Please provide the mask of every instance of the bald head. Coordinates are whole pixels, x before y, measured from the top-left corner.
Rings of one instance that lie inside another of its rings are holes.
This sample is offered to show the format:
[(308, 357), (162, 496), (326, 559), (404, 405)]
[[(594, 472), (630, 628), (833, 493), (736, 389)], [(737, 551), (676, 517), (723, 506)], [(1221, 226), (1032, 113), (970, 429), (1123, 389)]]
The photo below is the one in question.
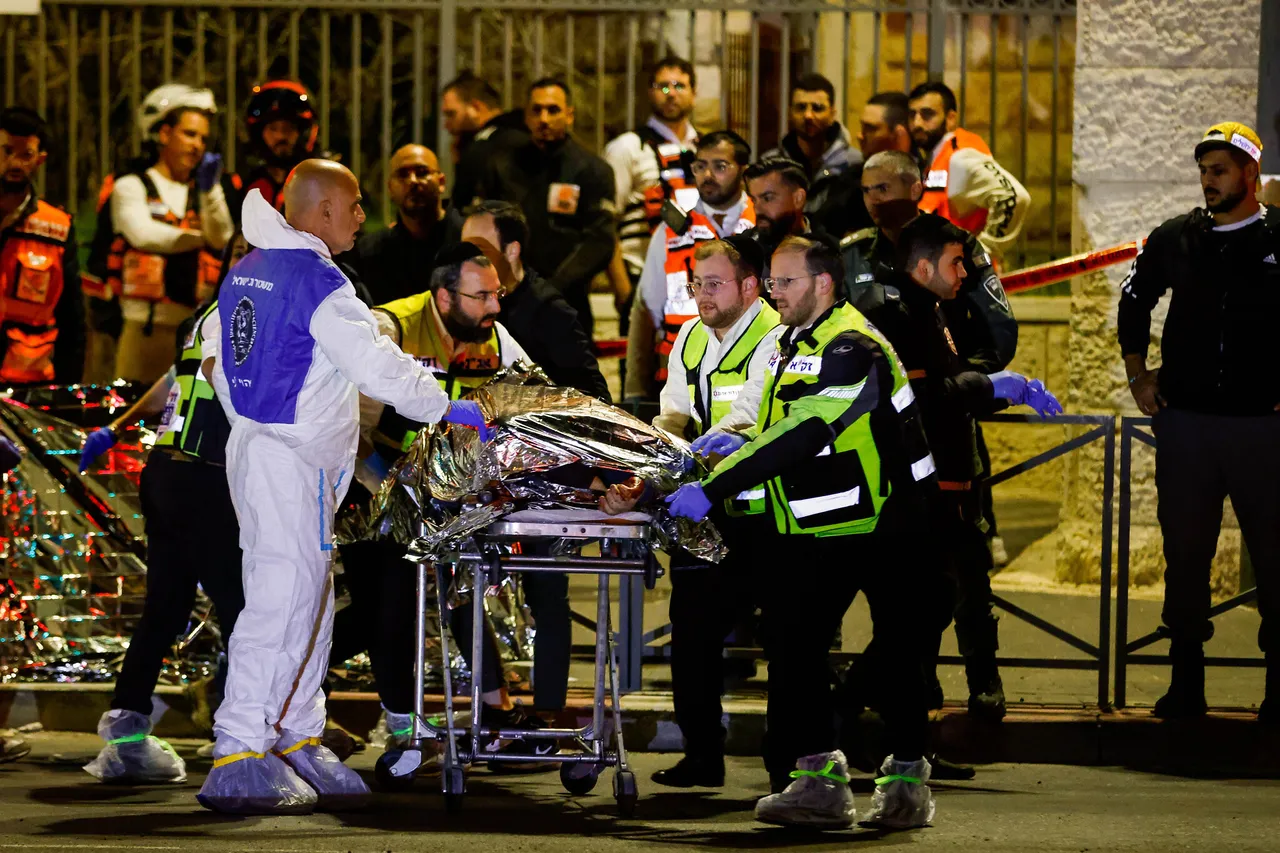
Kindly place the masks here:
[(334, 161), (319, 159), (307, 159), (296, 166), (287, 178), (284, 189), (286, 219), (293, 228), (313, 234), (323, 240), (333, 255), (350, 250), (354, 244), (355, 235), (365, 218), (360, 202), (361, 196), (358, 181), (352, 172), (344, 166)]
[(390, 161), (388, 187), (390, 198), (404, 220), (416, 220), (428, 227), (442, 217), (441, 197), (444, 191), (444, 174), (440, 172), (438, 158), (429, 148), (416, 144), (408, 144), (395, 151)]

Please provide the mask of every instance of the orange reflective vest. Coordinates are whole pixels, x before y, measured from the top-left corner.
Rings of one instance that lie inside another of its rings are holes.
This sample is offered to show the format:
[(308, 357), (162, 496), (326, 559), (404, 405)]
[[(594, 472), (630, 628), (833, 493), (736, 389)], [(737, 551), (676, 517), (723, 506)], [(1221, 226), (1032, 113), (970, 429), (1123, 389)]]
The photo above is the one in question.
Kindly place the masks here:
[(668, 141), (645, 126), (636, 131), (643, 143), (653, 152), (658, 164), (659, 172), (659, 182), (644, 190), (644, 212), (650, 235), (654, 232), (661, 221), (662, 204), (668, 199), (675, 200), (677, 191), (687, 189), (696, 191), (696, 185), (689, 170), (690, 154), (682, 145)]
[(54, 318), (55, 310), (64, 288), (64, 262), (72, 221), (68, 213), (42, 200), (37, 200), (32, 211), (0, 237), (0, 331), (3, 335), (4, 356), (0, 364), (0, 381), (7, 383), (27, 383), (53, 381), (54, 377), (52, 355), (58, 332)]
[(947, 219), (957, 226), (970, 233), (980, 233), (986, 225), (988, 212), (980, 208), (962, 217), (951, 210), (948, 194), (950, 160), (955, 151), (964, 148), (974, 148), (990, 156), (990, 149), (981, 137), (962, 128), (957, 128), (953, 136), (942, 144), (941, 149), (930, 166), (924, 182), (924, 192), (918, 207), (923, 212), (932, 212)]
[[(663, 309), (662, 337), (657, 341), (656, 350), (658, 356), (656, 376), (657, 381), (665, 381), (667, 373), (667, 360), (673, 349), (679, 330), (683, 323), (698, 316), (695, 300), (688, 295), (687, 287), (691, 278), (694, 253), (699, 243), (720, 238), (709, 217), (697, 210), (689, 212), (690, 223), (684, 234), (677, 235), (668, 231), (666, 260), (664, 266), (666, 282), (666, 297)], [(753, 203), (748, 199), (734, 229), (733, 234), (740, 234), (756, 226)]]
[[(194, 307), (212, 298), (220, 272), (221, 259), (210, 250), (204, 249), (173, 255), (165, 255), (137, 250), (130, 246), (121, 234), (115, 234), (106, 257), (106, 277), (100, 281), (88, 275), (82, 276), (84, 290), (91, 296), (108, 300), (117, 296), (153, 303), (173, 303)], [(198, 194), (193, 182), (189, 188), (187, 208), (181, 218), (175, 215), (163, 201), (155, 184), (145, 171), (137, 174), (144, 186), (153, 219), (176, 227), (197, 231), (201, 229)], [(110, 178), (105, 181), (99, 196), (99, 211), (108, 203), (115, 182)]]

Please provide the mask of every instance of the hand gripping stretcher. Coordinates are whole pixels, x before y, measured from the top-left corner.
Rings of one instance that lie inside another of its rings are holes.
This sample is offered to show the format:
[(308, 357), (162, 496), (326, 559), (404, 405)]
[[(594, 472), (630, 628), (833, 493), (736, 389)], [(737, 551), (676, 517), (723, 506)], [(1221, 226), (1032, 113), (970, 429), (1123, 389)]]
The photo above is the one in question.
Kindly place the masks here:
[[(440, 744), (443, 748), (440, 764), (441, 784), (448, 812), (460, 810), (466, 786), (464, 766), (489, 762), (560, 762), (560, 779), (567, 792), (582, 796), (591, 791), (604, 768), (614, 766), (613, 790), (621, 816), (631, 817), (637, 800), (636, 778), (629, 766), (622, 732), (617, 660), (610, 620), (610, 576), (618, 575), (640, 576), (650, 590), (662, 572), (650, 544), (650, 517), (636, 512), (613, 518), (589, 508), (515, 511), (468, 538), (451, 560), (429, 566), (427, 562), (417, 563), (415, 689), (412, 731), (407, 749), (393, 762), (379, 762), (374, 773), (384, 789), (408, 784)], [(583, 728), (508, 731), (481, 726), (481, 678), (472, 675), (470, 725), (458, 726), (454, 709), (447, 621), (447, 594), (451, 577), (471, 581), (473, 617), (471, 671), (482, 672), (484, 610), (483, 590), (500, 582), (504, 574), (556, 572), (598, 575), (593, 704), (591, 722)], [(425, 643), (426, 639), (428, 570), (434, 568), (444, 680), (444, 717), (428, 720), (424, 715)], [(492, 739), (517, 738), (573, 742), (578, 749), (551, 755), (490, 755), (483, 746)], [(599, 543), (599, 556), (582, 555), (584, 545)], [(605, 725), (605, 690), (609, 691), (610, 726)], [(570, 556), (532, 556), (529, 551)]]

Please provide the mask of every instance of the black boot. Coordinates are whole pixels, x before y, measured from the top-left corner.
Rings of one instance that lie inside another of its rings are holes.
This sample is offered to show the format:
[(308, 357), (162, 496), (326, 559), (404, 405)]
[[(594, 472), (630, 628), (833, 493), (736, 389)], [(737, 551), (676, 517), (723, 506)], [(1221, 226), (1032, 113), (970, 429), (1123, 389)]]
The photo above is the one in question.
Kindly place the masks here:
[(724, 783), (724, 760), (722, 756), (695, 756), (685, 755), (675, 766), (652, 773), (651, 779), (660, 785), (679, 788), (702, 787), (722, 787)]
[(1207, 712), (1207, 703), (1205, 697), (1205, 677), (1203, 644), (1174, 641), (1171, 645), (1170, 657), (1172, 665), (1171, 681), (1169, 691), (1155, 703), (1154, 715), (1162, 719), (1186, 719), (1204, 716)]
[(1264, 725), (1272, 727), (1280, 727), (1280, 664), (1273, 658), (1269, 656), (1266, 672), (1266, 692), (1258, 713), (1258, 722)]
[(969, 655), (965, 660), (966, 676), (970, 693), (968, 705), (968, 713), (975, 717), (994, 722), (1002, 721), (1006, 713), (1006, 703), (1002, 682), (995, 660), (994, 652)]
[(971, 780), (977, 775), (974, 767), (949, 761), (935, 754), (928, 757), (932, 770), (929, 778), (939, 780)]

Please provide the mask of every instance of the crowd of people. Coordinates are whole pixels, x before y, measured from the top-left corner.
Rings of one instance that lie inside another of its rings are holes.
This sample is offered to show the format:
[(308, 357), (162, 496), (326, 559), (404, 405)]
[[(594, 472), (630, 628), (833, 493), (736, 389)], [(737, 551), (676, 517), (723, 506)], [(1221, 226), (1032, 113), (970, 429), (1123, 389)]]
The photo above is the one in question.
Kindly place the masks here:
[[(246, 114), (252, 172), (230, 176), (208, 147), (213, 94), (176, 83), (152, 91), (138, 113), (145, 154), (103, 185), (93, 245), (81, 270), (70, 215), (35, 196), (30, 177), (45, 160), (54, 131), (29, 109), (0, 112), (0, 264), (5, 336), (0, 382), (138, 381), (149, 389), (113, 423), (86, 437), (80, 470), (89, 470), (132, 422), (159, 418), (159, 436), (141, 477), (149, 566), (146, 606), (99, 730), (107, 744), (89, 771), (113, 781), (184, 780), (184, 762), (150, 735), (153, 690), (164, 655), (186, 621), (198, 583), (211, 596), (229, 645), (229, 668), (201, 804), (231, 813), (275, 813), (358, 807), (370, 792), (325, 744), (324, 678), (329, 665), (368, 652), (393, 749), (404, 749), (413, 730), (413, 593), (402, 546), (386, 542), (333, 545), (335, 515), (365, 505), (420, 431), (441, 421), (490, 433), (482, 411), (465, 396), (517, 360), (539, 364), (553, 382), (611, 401), (592, 344), (591, 287), (599, 278), (611, 287), (628, 337), (623, 399), (657, 402), (655, 424), (689, 441), (710, 472), (663, 497), (597, 481), (601, 509), (619, 514), (654, 496), (676, 517), (716, 520), (730, 552), (717, 566), (681, 552), (671, 553), (672, 682), (686, 754), (653, 780), (675, 788), (724, 784), (723, 643), (733, 630), (755, 631), (769, 661), (767, 768), (772, 792), (755, 807), (760, 821), (839, 828), (855, 821), (850, 766), (879, 771), (869, 820), (890, 827), (922, 826), (934, 816), (929, 777), (972, 775), (929, 750), (927, 714), (944, 701), (936, 670), (942, 634), (953, 621), (966, 667), (969, 714), (996, 723), (1006, 714), (990, 588), (994, 527), (979, 417), (1012, 405), (1054, 415), (1063, 409), (1041, 382), (1008, 370), (1019, 332), (999, 277), (999, 255), (1019, 235), (1030, 197), (977, 135), (958, 125), (955, 94), (940, 82), (874, 95), (863, 108), (856, 138), (835, 117), (836, 90), (820, 75), (801, 75), (790, 93), (791, 131), (760, 157), (735, 131), (693, 127), (697, 79), (688, 61), (667, 56), (649, 71), (650, 118), (594, 155), (573, 138), (573, 90), (558, 78), (532, 82), (523, 109), (504, 113), (492, 85), (467, 72), (443, 87), (439, 114), (454, 140), (452, 187), (430, 148), (410, 143), (393, 153), (386, 178), (396, 221), (366, 233), (359, 178), (318, 148), (312, 98), (297, 82), (275, 80), (254, 89)], [(481, 677), (485, 726), (533, 730), (566, 704), (570, 623), (567, 576), (544, 574), (523, 581), (537, 629), (533, 706), (514, 703), (491, 654)], [(1188, 536), (1185, 585), (1170, 584), (1166, 621), (1177, 630), (1170, 714), (1202, 709), (1207, 568), (1216, 538), (1189, 519), (1212, 508), (1167, 509), (1160, 516)], [(1147, 251), (1126, 286), (1120, 326), (1135, 396), (1144, 409), (1178, 405), (1177, 392), (1145, 368), (1147, 330), (1139, 317), (1191, 263), (1160, 273)], [(1237, 504), (1263, 485), (1226, 478), (1197, 447), (1224, 426), (1187, 417), (1160, 427), (1162, 459), (1191, 452), (1196, 465), (1162, 462), (1162, 485)], [(1197, 148), (1202, 174), (1213, 160), (1213, 218), (1258, 169), (1227, 129)], [(836, 691), (828, 654), (859, 590), (870, 602), (874, 639)], [(842, 753), (863, 708), (878, 710), (888, 729), (888, 757)], [(1255, 208), (1218, 226), (1273, 247), (1275, 222)], [(1275, 459), (1272, 426), (1242, 427), (1232, 453)], [(1273, 559), (1270, 528), (1260, 515), (1244, 530), (1256, 562)], [(331, 567), (339, 553), (351, 604), (335, 616)], [(1207, 378), (1179, 361), (1184, 401)], [(546, 742), (514, 739), (493, 748), (528, 755)], [(452, 614), (455, 634), (472, 632), (465, 609)], [(1179, 449), (1166, 449), (1164, 432), (1177, 430)]]

